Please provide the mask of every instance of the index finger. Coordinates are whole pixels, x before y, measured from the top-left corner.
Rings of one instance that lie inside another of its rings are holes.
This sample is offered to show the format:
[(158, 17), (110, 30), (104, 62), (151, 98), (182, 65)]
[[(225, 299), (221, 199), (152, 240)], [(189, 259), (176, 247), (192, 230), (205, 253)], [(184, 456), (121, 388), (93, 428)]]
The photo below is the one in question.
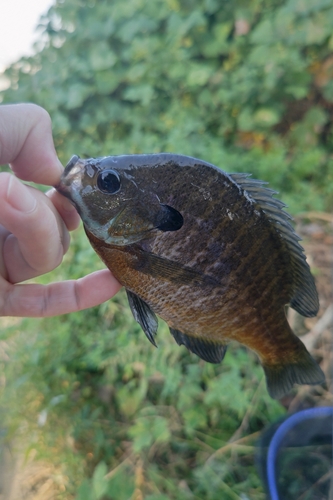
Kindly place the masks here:
[(53, 142), (50, 116), (44, 109), (34, 104), (16, 104), (14, 105), (6, 105), (0, 106), (0, 164), (10, 163), (13, 171), (20, 179), (37, 183), (49, 185), (54, 185), (58, 183), (63, 168), (56, 154)]
[(13, 285), (0, 278), (0, 299), (0, 316), (35, 317), (49, 317), (78, 311), (98, 305), (114, 296), (119, 290), (121, 286), (108, 269), (104, 269), (90, 274), (80, 279), (53, 283), (48, 285), (32, 284), (25, 284)]

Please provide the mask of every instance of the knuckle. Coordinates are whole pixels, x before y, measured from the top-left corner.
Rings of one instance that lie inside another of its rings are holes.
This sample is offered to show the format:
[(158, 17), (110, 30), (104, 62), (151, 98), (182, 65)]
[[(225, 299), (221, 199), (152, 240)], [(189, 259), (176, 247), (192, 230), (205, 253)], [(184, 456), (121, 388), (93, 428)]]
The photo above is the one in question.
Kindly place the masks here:
[(23, 105), (26, 106), (27, 110), (30, 114), (32, 113), (35, 118), (39, 120), (37, 121), (43, 120), (43, 121), (51, 123), (51, 119), (49, 113), (42, 107), (36, 104), (32, 103), (27, 103)]

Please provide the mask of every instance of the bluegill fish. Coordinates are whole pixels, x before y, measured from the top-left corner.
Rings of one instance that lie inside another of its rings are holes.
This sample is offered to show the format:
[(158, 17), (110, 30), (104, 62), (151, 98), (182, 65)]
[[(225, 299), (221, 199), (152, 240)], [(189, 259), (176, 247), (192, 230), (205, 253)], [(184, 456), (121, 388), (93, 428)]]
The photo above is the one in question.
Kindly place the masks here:
[(276, 193), (257, 180), (253, 180), (246, 174), (228, 174), (206, 162), (186, 156), (169, 154), (115, 156), (82, 160), (76, 155), (67, 164), (57, 190), (71, 200), (83, 220), (85, 230), (92, 246), (117, 279), (126, 289), (131, 311), (153, 345), (158, 327), (157, 314), (166, 321), (176, 342), (208, 362), (217, 363), (222, 361), (229, 342), (236, 340), (256, 352), (264, 369), (269, 394), (274, 398), (280, 398), (292, 388), (293, 384), (315, 384), (324, 382), (324, 374), (297, 336), (293, 333), (286, 319), (285, 308), (287, 303), (302, 315), (309, 317), (317, 315), (319, 305), (315, 284), (298, 238), (289, 222), (290, 216), (283, 210), (284, 204), (272, 196)]

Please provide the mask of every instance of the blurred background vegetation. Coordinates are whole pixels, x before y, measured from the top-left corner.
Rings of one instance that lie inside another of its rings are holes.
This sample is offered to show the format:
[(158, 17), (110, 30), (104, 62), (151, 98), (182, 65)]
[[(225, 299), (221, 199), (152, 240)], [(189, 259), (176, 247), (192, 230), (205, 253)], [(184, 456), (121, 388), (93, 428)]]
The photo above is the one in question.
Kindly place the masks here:
[[(293, 213), (333, 210), (333, 6), (330, 0), (129, 0), (58, 0), (40, 22), (40, 38), (34, 56), (19, 60), (5, 71), (10, 87), (1, 93), (2, 103), (30, 101), (45, 107), (51, 115), (57, 152), (64, 165), (73, 153), (85, 157), (136, 153), (173, 152), (201, 158), (231, 172), (247, 172), (270, 183)], [(255, 468), (255, 442), (262, 428), (284, 415), (288, 405), (271, 400), (266, 392), (262, 370), (253, 354), (233, 345), (221, 366), (206, 364), (176, 345), (162, 324), (158, 336), (159, 349), (154, 349), (131, 317), (123, 292), (110, 302), (88, 311), (44, 320), (2, 319), (0, 359), (3, 373), (1, 404), (3, 442), (19, 450), (24, 463), (37, 459), (50, 467), (41, 498), (88, 500), (247, 499), (265, 499), (264, 490)], [(92, 251), (82, 231), (77, 231), (62, 267), (37, 281), (77, 278), (102, 266)]]

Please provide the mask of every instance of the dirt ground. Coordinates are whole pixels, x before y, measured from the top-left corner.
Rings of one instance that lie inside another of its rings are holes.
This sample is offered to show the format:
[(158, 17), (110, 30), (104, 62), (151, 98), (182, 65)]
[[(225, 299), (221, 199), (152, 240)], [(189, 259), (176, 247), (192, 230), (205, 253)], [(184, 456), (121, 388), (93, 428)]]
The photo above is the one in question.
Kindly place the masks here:
[(320, 364), (326, 376), (327, 383), (325, 388), (318, 392), (318, 388), (313, 393), (314, 400), (305, 401), (304, 394), (313, 394), (305, 387), (301, 387), (288, 408), (290, 412), (296, 411), (305, 407), (332, 405), (333, 401), (332, 371), (333, 367), (333, 342), (332, 338), (333, 324), (333, 214), (310, 212), (297, 218), (296, 231), (302, 239), (301, 243), (305, 250), (308, 261), (315, 276), (320, 304), (319, 314), (314, 318), (296, 318), (296, 313), (290, 311), (290, 318), (293, 329), (300, 337), (310, 352)]
[[(295, 395), (285, 397), (281, 402), (291, 413), (308, 407), (319, 406), (329, 406), (333, 404), (332, 370), (333, 366), (333, 343), (332, 339), (333, 317), (333, 215), (325, 213), (313, 213), (304, 214), (296, 218), (296, 231), (302, 239), (302, 244), (305, 249), (309, 264), (315, 275), (317, 287), (320, 299), (320, 311), (316, 318), (303, 318), (290, 309), (288, 318), (294, 330), (300, 336), (307, 347), (320, 364), (326, 375), (327, 381), (326, 387), (319, 387), (310, 388), (306, 386), (300, 387)], [(27, 461), (20, 457), (13, 457), (10, 450), (6, 448), (1, 455), (3, 459), (0, 463), (0, 500), (53, 500), (60, 498), (65, 489), (66, 477), (50, 463), (42, 463), (34, 460), (32, 455)]]

